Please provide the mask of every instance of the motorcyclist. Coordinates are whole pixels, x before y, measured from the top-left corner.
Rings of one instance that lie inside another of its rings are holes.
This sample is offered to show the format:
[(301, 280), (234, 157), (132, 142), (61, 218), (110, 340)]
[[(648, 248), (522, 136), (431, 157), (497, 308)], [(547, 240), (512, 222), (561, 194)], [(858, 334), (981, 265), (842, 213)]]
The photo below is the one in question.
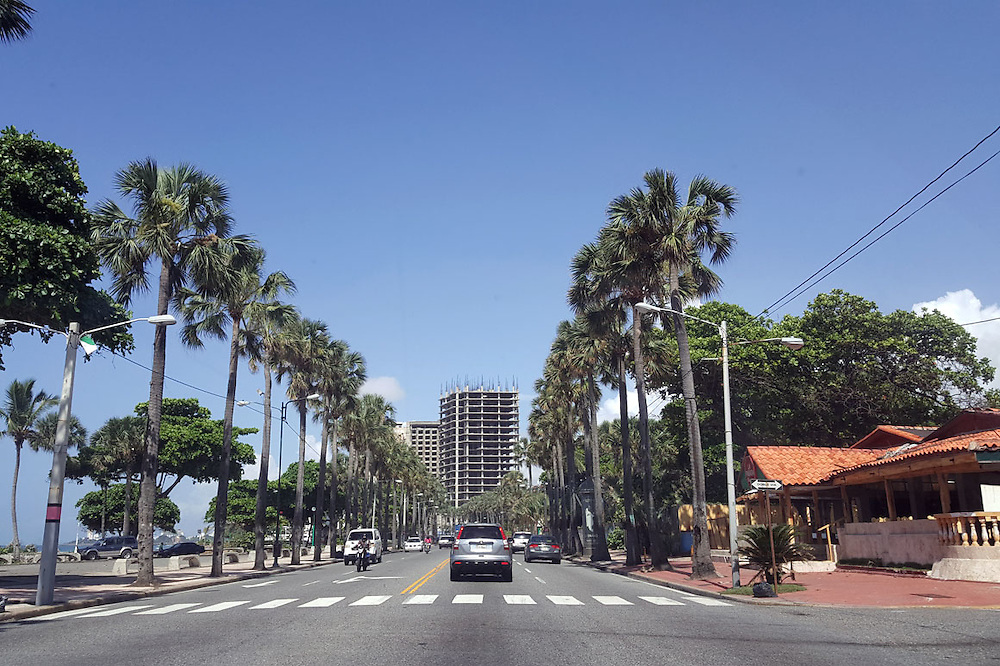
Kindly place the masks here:
[(432, 540), (430, 535), (427, 535), (424, 540), (424, 544), (423, 547), (424, 551), (429, 553), (431, 550)]

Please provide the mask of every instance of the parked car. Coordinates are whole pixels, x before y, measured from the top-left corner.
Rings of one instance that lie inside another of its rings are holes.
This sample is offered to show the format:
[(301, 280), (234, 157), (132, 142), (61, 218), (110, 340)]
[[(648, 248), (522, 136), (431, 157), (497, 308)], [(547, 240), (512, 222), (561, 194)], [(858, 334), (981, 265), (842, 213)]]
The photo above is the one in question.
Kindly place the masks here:
[(138, 550), (137, 538), (133, 536), (111, 536), (86, 546), (78, 546), (77, 551), (83, 560), (93, 560), (104, 557), (115, 558), (120, 557), (126, 559), (133, 557)]
[(168, 557), (184, 555), (197, 555), (205, 552), (205, 548), (200, 544), (193, 542), (181, 542), (159, 549), (156, 553), (156, 557)]
[(404, 552), (420, 552), (423, 548), (423, 540), (418, 536), (411, 536), (406, 539), (403, 545)]
[(561, 547), (551, 535), (532, 535), (526, 545), (524, 551), (524, 559), (525, 563), (537, 560), (547, 560), (559, 564), (561, 560)]
[(450, 548), (454, 545), (455, 541), (454, 535), (450, 534), (441, 534), (438, 538), (437, 542), (439, 549), (444, 548)]
[(466, 575), (489, 574), (497, 575), (506, 582), (512, 581), (512, 556), (509, 543), (499, 524), (468, 524), (463, 526), (457, 537), (450, 554), (450, 577), (453, 582)]
[(526, 545), (532, 534), (531, 532), (515, 532), (512, 537), (511, 548), (513, 553), (524, 551)]
[(357, 556), (359, 540), (364, 536), (368, 540), (372, 562), (379, 563), (382, 561), (383, 547), (380, 531), (374, 528), (361, 528), (359, 529), (351, 530), (345, 540), (343, 557), (345, 565), (350, 565), (354, 563)]

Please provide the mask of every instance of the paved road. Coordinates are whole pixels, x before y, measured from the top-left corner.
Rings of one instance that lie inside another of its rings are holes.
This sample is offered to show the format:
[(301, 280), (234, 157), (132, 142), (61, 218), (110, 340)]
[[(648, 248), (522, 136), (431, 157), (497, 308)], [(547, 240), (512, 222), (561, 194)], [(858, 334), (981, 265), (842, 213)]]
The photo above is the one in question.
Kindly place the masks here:
[(282, 574), (258, 581), (247, 581), (46, 616), (24, 622), (0, 624), (0, 663), (78, 665), (82, 663), (184, 665), (195, 663), (244, 664), (388, 663), (441, 665), (515, 663), (632, 665), (637, 664), (937, 664), (952, 659), (981, 664), (1000, 657), (1000, 614), (994, 611), (877, 611), (823, 608), (759, 607), (696, 596), (572, 564), (516, 563), (512, 584), (486, 579), (452, 582), (447, 578), (447, 550), (428, 553), (394, 554), (362, 574), (340, 564)]

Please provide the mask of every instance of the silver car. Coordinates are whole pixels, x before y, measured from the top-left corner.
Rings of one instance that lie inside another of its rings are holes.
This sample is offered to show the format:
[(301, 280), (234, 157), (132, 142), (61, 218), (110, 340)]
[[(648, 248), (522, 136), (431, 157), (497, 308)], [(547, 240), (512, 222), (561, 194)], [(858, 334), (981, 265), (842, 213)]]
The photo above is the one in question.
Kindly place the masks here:
[(450, 577), (453, 582), (466, 575), (489, 574), (496, 575), (506, 582), (512, 582), (512, 554), (509, 542), (499, 524), (467, 524), (462, 527), (452, 547), (450, 558)]

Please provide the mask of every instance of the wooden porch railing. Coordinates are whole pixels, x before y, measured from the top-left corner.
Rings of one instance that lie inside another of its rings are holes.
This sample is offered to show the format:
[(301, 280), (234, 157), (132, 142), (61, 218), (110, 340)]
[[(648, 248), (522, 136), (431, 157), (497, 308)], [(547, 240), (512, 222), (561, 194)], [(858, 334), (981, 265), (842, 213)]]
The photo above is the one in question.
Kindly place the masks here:
[(941, 542), (948, 545), (965, 546), (985, 546), (1000, 547), (1000, 512), (966, 512), (938, 514), (934, 515), (939, 527), (939, 535)]

